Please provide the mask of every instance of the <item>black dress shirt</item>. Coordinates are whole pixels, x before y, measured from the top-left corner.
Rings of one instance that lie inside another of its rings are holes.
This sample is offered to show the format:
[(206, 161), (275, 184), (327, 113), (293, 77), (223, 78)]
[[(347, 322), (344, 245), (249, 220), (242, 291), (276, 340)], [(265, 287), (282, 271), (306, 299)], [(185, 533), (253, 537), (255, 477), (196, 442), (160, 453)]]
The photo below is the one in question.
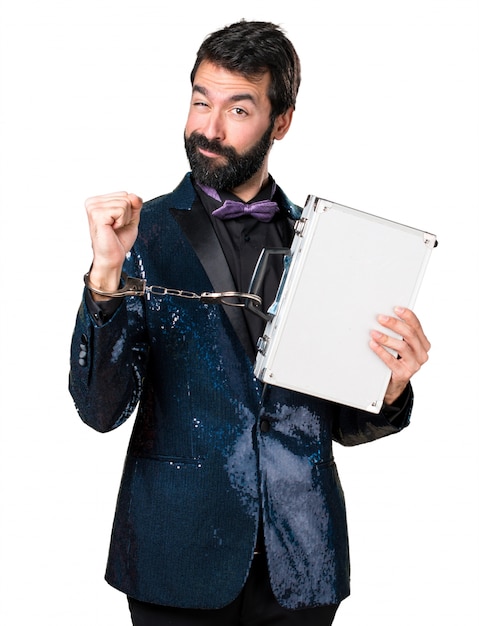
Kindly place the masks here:
[[(262, 222), (249, 215), (223, 220), (213, 217), (212, 212), (228, 199), (239, 200), (234, 194), (227, 192), (219, 192), (221, 202), (217, 201), (209, 196), (200, 188), (195, 185), (199, 198), (209, 217), (219, 240), (238, 291), (248, 292), (256, 265), (263, 248), (282, 248), (291, 246), (294, 230), (292, 221), (283, 209), (274, 216), (271, 222)], [(262, 309), (265, 313), (274, 300), (283, 271), (283, 255), (271, 255), (268, 261), (265, 279), (258, 295), (262, 298)], [(264, 319), (247, 309), (243, 309), (254, 353), (258, 338), (262, 335), (265, 324)], [(273, 179), (270, 177), (267, 183), (262, 189), (250, 202), (272, 199), (272, 191), (275, 187)]]

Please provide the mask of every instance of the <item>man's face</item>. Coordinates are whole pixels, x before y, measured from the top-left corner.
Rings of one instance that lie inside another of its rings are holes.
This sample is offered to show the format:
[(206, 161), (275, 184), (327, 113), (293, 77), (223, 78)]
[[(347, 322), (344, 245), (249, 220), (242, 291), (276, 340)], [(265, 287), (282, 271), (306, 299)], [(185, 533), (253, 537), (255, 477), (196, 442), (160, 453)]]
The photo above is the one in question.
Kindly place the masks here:
[(185, 147), (194, 178), (199, 182), (217, 189), (234, 189), (242, 185), (261, 170), (272, 143), (275, 122), (271, 123), (271, 106), (267, 93), (270, 79), (269, 74), (263, 75), (259, 80), (251, 81), (239, 74), (230, 72), (208, 62), (204, 62), (199, 65), (194, 81), (191, 103), (185, 130)]

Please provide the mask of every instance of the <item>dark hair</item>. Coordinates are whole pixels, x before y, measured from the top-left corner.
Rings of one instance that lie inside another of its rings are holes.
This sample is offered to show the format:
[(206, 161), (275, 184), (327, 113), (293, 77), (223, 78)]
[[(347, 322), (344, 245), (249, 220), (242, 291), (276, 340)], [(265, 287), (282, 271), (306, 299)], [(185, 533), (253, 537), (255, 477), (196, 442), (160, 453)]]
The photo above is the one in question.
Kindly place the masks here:
[(271, 82), (268, 95), (272, 106), (272, 119), (285, 112), (291, 107), (295, 108), (296, 98), (300, 83), (300, 61), (295, 49), (280, 27), (273, 23), (241, 20), (211, 34), (204, 40), (199, 49), (191, 75), (192, 85), (198, 68), (203, 61), (208, 61), (229, 71), (239, 73), (248, 78), (260, 77), (269, 70), (271, 77)]

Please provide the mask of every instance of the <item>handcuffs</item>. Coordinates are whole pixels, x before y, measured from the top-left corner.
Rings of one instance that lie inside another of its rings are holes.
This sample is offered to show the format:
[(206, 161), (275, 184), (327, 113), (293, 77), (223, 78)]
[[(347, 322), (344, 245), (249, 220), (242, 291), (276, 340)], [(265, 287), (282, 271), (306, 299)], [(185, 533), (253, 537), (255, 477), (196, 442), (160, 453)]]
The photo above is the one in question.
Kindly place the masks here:
[[(256, 294), (232, 291), (218, 292), (204, 292), (200, 294), (191, 291), (168, 288), (156, 285), (148, 286), (145, 279), (137, 278), (129, 276), (123, 271), (121, 275), (121, 286), (116, 290), (111, 292), (98, 289), (91, 285), (88, 271), (84, 276), (84, 284), (90, 291), (101, 296), (113, 298), (118, 298), (130, 296), (142, 296), (146, 294), (159, 295), (166, 295), (198, 300), (203, 303), (220, 303), (226, 305), (238, 307), (246, 307), (248, 303), (252, 304), (255, 308), (261, 306), (262, 302), (262, 298)], [(243, 300), (243, 302), (237, 302), (238, 299)]]

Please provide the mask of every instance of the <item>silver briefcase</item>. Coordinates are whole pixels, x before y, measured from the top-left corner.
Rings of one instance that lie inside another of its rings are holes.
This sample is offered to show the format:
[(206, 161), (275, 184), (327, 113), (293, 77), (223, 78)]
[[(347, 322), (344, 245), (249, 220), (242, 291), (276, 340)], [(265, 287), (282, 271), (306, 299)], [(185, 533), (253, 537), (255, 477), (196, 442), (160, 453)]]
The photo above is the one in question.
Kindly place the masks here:
[[(268, 311), (265, 331), (259, 341), (254, 374), (262, 381), (375, 413), (380, 411), (390, 377), (390, 370), (368, 346), (371, 329), (385, 330), (377, 321), (377, 314), (394, 315), (393, 307), (401, 305), (412, 309), (432, 250), (438, 244), (435, 235), (313, 196), (309, 196), (301, 218), (297, 222), (291, 249), (278, 251), (284, 254), (285, 268), (275, 301)], [(251, 284), (252, 293), (264, 273), (264, 266), (270, 253), (278, 250), (263, 250)]]

